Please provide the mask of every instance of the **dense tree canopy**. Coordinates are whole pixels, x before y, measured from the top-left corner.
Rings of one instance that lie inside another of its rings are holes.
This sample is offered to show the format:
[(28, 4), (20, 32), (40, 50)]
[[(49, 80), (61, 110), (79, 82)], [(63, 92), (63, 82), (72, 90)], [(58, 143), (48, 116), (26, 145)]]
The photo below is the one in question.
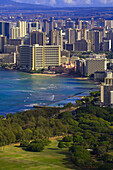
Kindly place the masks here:
[[(0, 119), (0, 146), (3, 146), (12, 143), (16, 142), (20, 142), (22, 147), (26, 147), (26, 150), (33, 151), (42, 151), (47, 143), (47, 138), (55, 136), (64, 136), (62, 140), (58, 144), (58, 148), (69, 148), (72, 159), (74, 163), (78, 166), (86, 167), (86, 165), (90, 167), (102, 167), (104, 164), (112, 166), (113, 160), (113, 156), (112, 158), (111, 152), (113, 148), (113, 108), (104, 108), (96, 106), (92, 103), (93, 104), (87, 104), (87, 106), (82, 106), (75, 108), (74, 112), (70, 111), (70, 104), (67, 112), (65, 110), (68, 106), (64, 108), (64, 112), (61, 108), (40, 108), (23, 112), (19, 112), (15, 114), (7, 114), (5, 118), (1, 116)], [(97, 93), (93, 93), (91, 97), (97, 97)], [(95, 157), (96, 162), (93, 161)], [(87, 163), (90, 162), (90, 165)]]

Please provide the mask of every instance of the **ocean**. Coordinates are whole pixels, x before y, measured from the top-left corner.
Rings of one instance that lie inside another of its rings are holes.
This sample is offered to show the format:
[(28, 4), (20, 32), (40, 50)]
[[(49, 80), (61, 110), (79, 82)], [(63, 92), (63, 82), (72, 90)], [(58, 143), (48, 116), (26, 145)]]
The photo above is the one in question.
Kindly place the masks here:
[[(58, 106), (58, 105), (62, 106), (67, 103), (72, 101), (73, 105), (78, 98), (79, 100), (81, 96), (83, 96), (88, 95), (89, 91), (93, 91), (97, 89), (97, 85), (95, 85), (92, 83), (88, 81), (79, 80), (75, 78), (64, 78), (60, 77), (32, 75), (31, 74), (14, 71), (6, 71), (0, 70), (0, 115), (4, 115), (8, 113), (15, 113), (19, 111), (23, 111), (25, 110), (32, 109), (35, 104), (43, 106), (48, 106), (46, 105), (53, 106)], [(70, 97), (74, 95), (77, 95), (77, 97)]]

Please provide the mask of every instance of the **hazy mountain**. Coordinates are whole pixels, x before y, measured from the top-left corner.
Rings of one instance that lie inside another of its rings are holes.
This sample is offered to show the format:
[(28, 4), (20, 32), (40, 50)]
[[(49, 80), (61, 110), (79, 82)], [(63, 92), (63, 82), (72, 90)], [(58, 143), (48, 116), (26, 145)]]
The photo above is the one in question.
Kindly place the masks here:
[(14, 10), (19, 9), (17, 10), (22, 9), (31, 9), (29, 10), (35, 9), (33, 10), (38, 9), (36, 10), (41, 9), (50, 9), (51, 7), (45, 5), (37, 4), (30, 4), (26, 3), (22, 2), (24, 3), (20, 2), (16, 2), (11, 0), (0, 0), (0, 9), (7, 9), (11, 10), (9, 9)]
[[(98, 7), (96, 6), (101, 7), (106, 7), (111, 6), (109, 7), (113, 6), (113, 0), (26, 0), (26, 3), (36, 4), (51, 5), (49, 6), (60, 7)], [(25, 1), (23, 0), (15, 0), (13, 1), (21, 2), (21, 3)]]
[[(43, 10), (50, 10), (54, 9), (53, 10), (59, 7), (61, 8), (59, 9), (66, 7), (99, 7), (97, 6), (104, 7), (110, 7), (108, 6), (112, 7), (113, 5), (113, 0), (80, 0), (82, 1), (78, 0), (30, 0), (32, 1), (28, 0), (24, 1), (25, 0), (0, 0), (0, 10), (16, 11), (17, 10), (30, 10), (34, 11)], [(31, 4), (32, 3), (34, 4)], [(71, 8), (70, 9), (71, 11)]]

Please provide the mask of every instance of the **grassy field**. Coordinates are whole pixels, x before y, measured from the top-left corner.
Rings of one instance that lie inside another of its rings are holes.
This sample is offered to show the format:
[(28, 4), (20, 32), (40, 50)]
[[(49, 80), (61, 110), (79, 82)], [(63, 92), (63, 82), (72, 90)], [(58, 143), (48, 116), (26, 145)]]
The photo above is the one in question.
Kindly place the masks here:
[(59, 149), (57, 146), (58, 142), (54, 139), (51, 144), (44, 149), (44, 151), (40, 152), (30, 152), (22, 150), (23, 149), (17, 146), (19, 145), (13, 145), (5, 146), (3, 151), (3, 148), (0, 148), (0, 170), (12, 170), (23, 169), (28, 170), (28, 169), (47, 170), (67, 170), (76, 169), (68, 157), (69, 157), (68, 150), (66, 149)]

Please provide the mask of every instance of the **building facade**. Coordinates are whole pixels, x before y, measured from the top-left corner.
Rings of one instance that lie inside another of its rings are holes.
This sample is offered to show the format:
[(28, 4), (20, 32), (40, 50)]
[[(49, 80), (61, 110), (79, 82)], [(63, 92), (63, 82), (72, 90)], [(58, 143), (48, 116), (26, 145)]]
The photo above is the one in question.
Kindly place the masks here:
[(107, 63), (108, 63), (107, 59), (101, 59), (97, 58), (99, 59), (95, 58), (90, 58), (86, 59), (86, 76), (90, 76), (90, 75), (95, 73), (97, 71), (106, 71), (107, 69)]
[(30, 45), (26, 45), (20, 46), (20, 62), (21, 67), (28, 68), (26, 69), (32, 70), (36, 70), (44, 68), (48, 68), (50, 66), (60, 66), (61, 64), (61, 51), (60, 46), (40, 46), (37, 44), (33, 45), (34, 46)]
[(109, 77), (105, 78), (105, 82), (101, 85), (101, 104), (105, 106), (109, 106), (113, 105), (113, 78), (107, 78)]

